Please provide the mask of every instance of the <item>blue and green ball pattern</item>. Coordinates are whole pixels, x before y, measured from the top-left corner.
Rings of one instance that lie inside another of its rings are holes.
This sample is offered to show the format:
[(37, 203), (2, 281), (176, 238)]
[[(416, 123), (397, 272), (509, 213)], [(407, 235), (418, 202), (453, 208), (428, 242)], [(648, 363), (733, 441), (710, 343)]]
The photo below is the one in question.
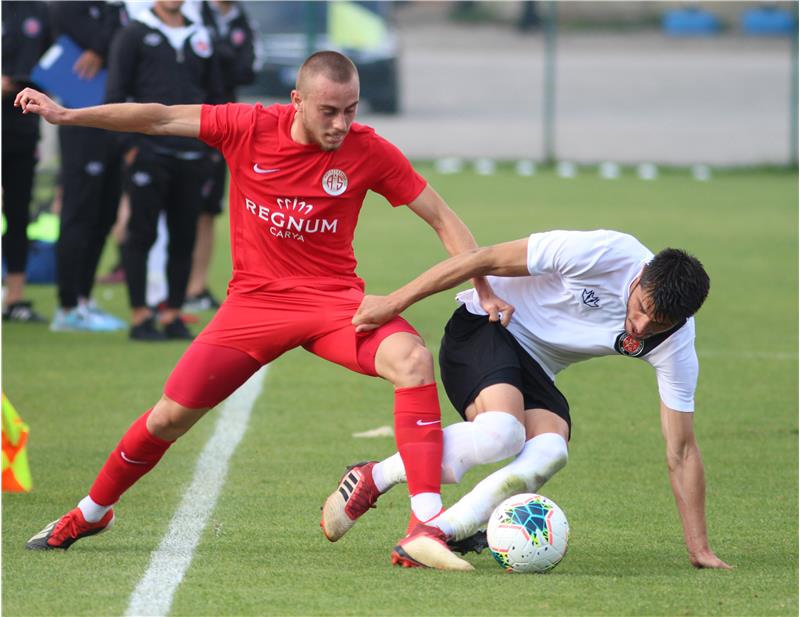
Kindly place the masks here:
[[(549, 542), (549, 533), (546, 518), (552, 508), (550, 504), (541, 501), (531, 500), (526, 503), (510, 507), (505, 512), (503, 523), (520, 525), (525, 528), (531, 538), (531, 542), (537, 545)], [(507, 570), (511, 568), (507, 552), (493, 550), (492, 554), (501, 567)]]

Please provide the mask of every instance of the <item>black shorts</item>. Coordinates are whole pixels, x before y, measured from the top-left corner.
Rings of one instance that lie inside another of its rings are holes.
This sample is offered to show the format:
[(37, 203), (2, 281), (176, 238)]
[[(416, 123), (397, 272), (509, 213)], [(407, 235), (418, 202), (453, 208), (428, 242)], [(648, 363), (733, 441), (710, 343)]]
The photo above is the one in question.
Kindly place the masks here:
[(210, 172), (209, 176), (205, 179), (203, 186), (203, 199), (201, 203), (201, 213), (217, 216), (224, 211), (224, 202), (227, 171), (227, 163), (219, 152), (215, 151), (209, 155), (210, 161), (209, 168)]
[(487, 316), (473, 315), (463, 305), (456, 310), (446, 326), (439, 354), (442, 383), (451, 402), (460, 415), (466, 419), (465, 413), (467, 408), (484, 388), (499, 383), (512, 385), (522, 393), (526, 409), (541, 408), (552, 412), (565, 420), (571, 430), (571, 421), (568, 402), (542, 368), (499, 322), (490, 322)]

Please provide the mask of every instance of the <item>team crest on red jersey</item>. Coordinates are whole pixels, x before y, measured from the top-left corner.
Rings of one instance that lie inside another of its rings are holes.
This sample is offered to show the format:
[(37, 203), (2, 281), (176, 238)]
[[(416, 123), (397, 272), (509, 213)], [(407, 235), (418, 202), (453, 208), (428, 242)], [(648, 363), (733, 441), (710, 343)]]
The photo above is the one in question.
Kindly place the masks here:
[(330, 169), (323, 175), (322, 182), (322, 186), (326, 193), (332, 196), (338, 196), (344, 193), (347, 188), (348, 183), (348, 179), (345, 173), (339, 169)]

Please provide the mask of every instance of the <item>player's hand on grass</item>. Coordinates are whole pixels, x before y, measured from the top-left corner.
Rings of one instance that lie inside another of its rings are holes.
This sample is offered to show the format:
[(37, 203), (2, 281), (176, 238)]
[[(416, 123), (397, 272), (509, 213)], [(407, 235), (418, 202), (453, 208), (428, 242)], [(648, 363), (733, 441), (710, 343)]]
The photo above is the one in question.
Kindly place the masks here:
[(710, 550), (699, 552), (700, 553), (690, 554), (690, 561), (695, 568), (701, 569), (705, 568), (720, 569), (732, 569), (732, 566), (723, 561)]
[(31, 88), (25, 88), (17, 94), (13, 106), (22, 108), (22, 114), (33, 113), (39, 115), (52, 124), (59, 124), (63, 118), (67, 110), (42, 93)]
[(365, 295), (352, 320), (353, 325), (356, 327), (356, 332), (367, 332), (376, 329), (396, 316), (401, 312), (397, 305), (391, 300), (389, 296), (383, 296)]

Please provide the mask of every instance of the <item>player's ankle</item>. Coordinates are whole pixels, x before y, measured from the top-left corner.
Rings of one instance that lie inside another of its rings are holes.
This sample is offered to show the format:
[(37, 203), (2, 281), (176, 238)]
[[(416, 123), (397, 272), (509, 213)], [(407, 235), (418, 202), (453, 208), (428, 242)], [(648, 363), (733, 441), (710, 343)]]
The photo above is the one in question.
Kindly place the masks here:
[(453, 526), (441, 517), (437, 515), (433, 520), (427, 522), (426, 524), (437, 528), (441, 530), (449, 540), (452, 539), (455, 533), (455, 530)]
[(97, 503), (88, 495), (79, 502), (78, 507), (81, 511), (85, 520), (90, 523), (95, 523), (101, 520), (106, 513), (110, 510), (112, 506), (104, 506)]
[(420, 522), (426, 522), (431, 520), (440, 514), (442, 509), (441, 495), (438, 493), (426, 492), (417, 494), (411, 496), (411, 508), (413, 513)]

